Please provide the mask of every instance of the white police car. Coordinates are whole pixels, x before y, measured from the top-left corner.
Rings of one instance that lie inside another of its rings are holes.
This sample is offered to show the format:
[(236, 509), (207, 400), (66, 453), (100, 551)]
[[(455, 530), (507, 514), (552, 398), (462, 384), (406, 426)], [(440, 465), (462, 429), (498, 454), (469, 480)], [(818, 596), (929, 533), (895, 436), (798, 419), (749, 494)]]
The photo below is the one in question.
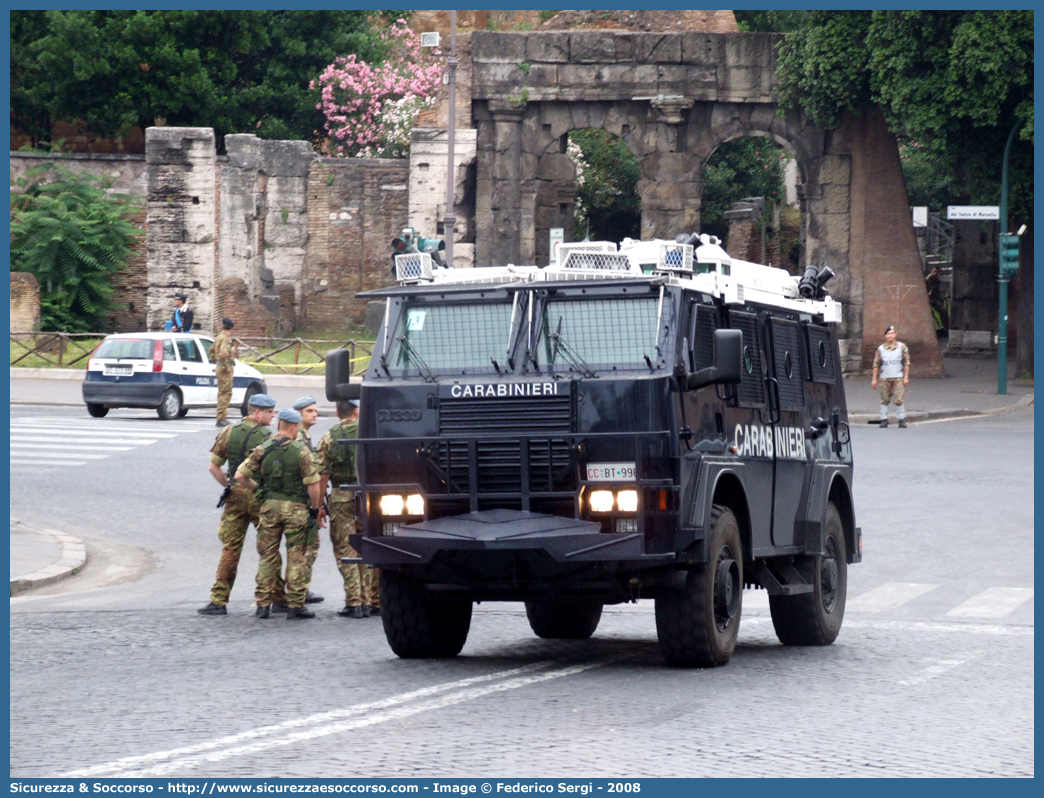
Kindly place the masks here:
[[(191, 333), (154, 332), (108, 335), (90, 357), (81, 392), (90, 416), (104, 417), (110, 408), (126, 407), (155, 408), (161, 419), (184, 417), (192, 408), (215, 408), (217, 403), (217, 383), (214, 364), (207, 358), (213, 342), (213, 337)], [(252, 367), (236, 361), (233, 374), (233, 388), (230, 406), (240, 406), (244, 416), (248, 413), (247, 404), (251, 396), (267, 391), (262, 374)]]

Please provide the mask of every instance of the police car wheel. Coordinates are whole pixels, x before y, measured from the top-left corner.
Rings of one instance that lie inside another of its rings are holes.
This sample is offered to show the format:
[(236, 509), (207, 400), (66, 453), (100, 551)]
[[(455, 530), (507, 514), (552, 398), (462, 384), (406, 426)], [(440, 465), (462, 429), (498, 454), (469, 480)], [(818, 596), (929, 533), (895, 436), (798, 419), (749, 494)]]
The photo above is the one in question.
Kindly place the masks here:
[(243, 402), (240, 408), (241, 415), (245, 418), (250, 414), (249, 402), (251, 398), (261, 393), (261, 390), (257, 384), (251, 384), (247, 389), (244, 396)]
[(525, 602), (527, 618), (534, 633), (543, 639), (586, 639), (592, 636), (598, 626), (603, 608), (602, 602), (583, 601), (579, 600), (570, 602), (542, 600)]
[(733, 512), (727, 507), (715, 505), (712, 510), (712, 522), (708, 542), (710, 561), (687, 572), (682, 589), (664, 589), (655, 599), (657, 633), (662, 654), (668, 665), (680, 667), (716, 667), (726, 664), (734, 651), (741, 617), (743, 580), (742, 571), (743, 560), (738, 523)]
[(380, 576), (381, 617), (387, 640), (394, 653), (401, 658), (447, 658), (456, 656), (463, 648), (469, 632), (473, 606), (471, 601), (441, 601), (432, 599), (415, 580), (399, 573), (382, 569)]
[(178, 411), (177, 418), (182, 418), (186, 417), (189, 411), (189, 408), (183, 407)]
[(171, 420), (178, 416), (182, 408), (182, 400), (180, 392), (175, 388), (168, 388), (162, 396), (157, 411), (158, 416), (164, 420)]
[(799, 557), (794, 566), (813, 587), (813, 592), (791, 596), (769, 596), (771, 616), (777, 636), (784, 645), (828, 645), (834, 642), (842, 626), (847, 592), (847, 562), (844, 532), (840, 514), (834, 503), (829, 503), (826, 511), (824, 535), (824, 555)]
[(109, 408), (101, 404), (91, 403), (87, 403), (86, 405), (89, 415), (96, 418), (101, 418), (106, 416), (109, 412)]

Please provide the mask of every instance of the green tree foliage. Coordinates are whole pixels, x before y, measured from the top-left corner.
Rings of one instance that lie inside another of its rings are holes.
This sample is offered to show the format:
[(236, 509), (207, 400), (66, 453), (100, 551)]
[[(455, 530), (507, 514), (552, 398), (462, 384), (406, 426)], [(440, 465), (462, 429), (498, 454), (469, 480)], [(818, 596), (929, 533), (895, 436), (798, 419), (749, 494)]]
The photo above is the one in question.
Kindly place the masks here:
[(213, 127), (220, 138), (229, 133), (253, 133), (264, 138), (322, 139), (324, 118), (316, 107), (319, 92), (308, 85), (335, 57), (356, 53), (367, 59), (374, 56), (370, 19), (372, 11), (12, 11), (12, 125), (40, 140), (48, 137), (49, 120), (83, 120), (91, 131), (103, 136), (121, 136), (133, 125), (144, 127), (160, 122), (168, 125)]
[(641, 201), (637, 190), (640, 168), (636, 157), (624, 141), (599, 128), (570, 131), (568, 153), (573, 160), (577, 170), (578, 191), (576, 196), (575, 235), (578, 240), (588, 233), (592, 239), (620, 242), (624, 237), (639, 238), (641, 231)]
[(727, 239), (729, 224), (723, 215), (733, 203), (748, 197), (763, 197), (768, 201), (780, 203), (784, 192), (783, 175), (789, 155), (784, 149), (767, 138), (738, 138), (722, 145), (709, 158), (703, 175), (703, 197), (700, 215), (700, 232), (718, 236), (723, 240)]
[(1005, 141), (1014, 124), (1020, 124), (1018, 143), (1012, 154), (1011, 219), (1032, 219), (1033, 67), (1033, 11), (808, 11), (808, 24), (788, 35), (779, 48), (779, 73), (784, 106), (801, 108), (820, 124), (835, 128), (844, 112), (878, 105), (901, 142), (910, 193), (936, 208), (949, 201), (995, 204), (999, 201), (1000, 165)]
[(138, 209), (130, 197), (109, 193), (112, 179), (77, 173), (61, 165), (50, 163), (28, 170), (24, 177), (17, 179), (10, 196), (11, 228), (11, 270), (33, 273), (40, 285), (42, 325), (43, 330), (79, 332), (99, 330), (105, 313), (111, 308), (114, 291), (112, 280), (116, 272), (126, 264), (132, 248), (143, 232), (127, 218)]

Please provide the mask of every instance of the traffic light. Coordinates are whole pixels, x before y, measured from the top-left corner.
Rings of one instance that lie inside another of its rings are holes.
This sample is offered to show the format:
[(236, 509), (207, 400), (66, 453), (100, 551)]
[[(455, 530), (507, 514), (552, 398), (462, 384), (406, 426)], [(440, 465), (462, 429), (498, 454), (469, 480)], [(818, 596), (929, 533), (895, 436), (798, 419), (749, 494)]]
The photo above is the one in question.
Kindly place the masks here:
[(1001, 277), (1013, 278), (1019, 269), (1019, 235), (1012, 233), (1003, 233), (999, 235), (1000, 262), (999, 266)]
[(442, 239), (426, 238), (418, 236), (415, 239), (415, 245), (420, 252), (427, 253), (432, 257), (433, 262), (440, 266), (445, 265), (441, 254), (446, 248), (446, 242)]

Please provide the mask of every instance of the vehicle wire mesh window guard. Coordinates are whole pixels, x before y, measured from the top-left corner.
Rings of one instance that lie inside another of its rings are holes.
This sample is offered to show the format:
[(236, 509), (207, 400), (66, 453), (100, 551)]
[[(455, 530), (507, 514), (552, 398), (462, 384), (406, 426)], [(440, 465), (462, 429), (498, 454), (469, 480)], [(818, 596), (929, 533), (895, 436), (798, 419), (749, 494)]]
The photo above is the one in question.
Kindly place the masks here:
[(511, 305), (506, 303), (484, 303), (451, 305), (409, 305), (404, 308), (401, 322), (391, 352), (391, 362), (396, 368), (411, 369), (454, 370), (493, 371), (492, 357), (504, 368), (511, 323)]
[(804, 372), (799, 331), (797, 322), (772, 318), (772, 328), (775, 375), (779, 389), (780, 404), (783, 410), (800, 410), (804, 408), (803, 376)]
[[(544, 362), (567, 370), (580, 368), (569, 357), (577, 357), (589, 366), (630, 366), (645, 365), (646, 355), (655, 362), (658, 356), (656, 346), (658, 342), (657, 316), (658, 300), (652, 297), (643, 299), (572, 300), (549, 301), (546, 305), (538, 350)], [(671, 299), (667, 298), (664, 303), (665, 318)], [(554, 335), (558, 336), (557, 351)]]
[(833, 346), (828, 328), (812, 325), (806, 325), (809, 348), (808, 355), (812, 382), (832, 383), (836, 381), (833, 351)]
[(757, 319), (754, 314), (738, 312), (729, 312), (730, 328), (742, 330), (743, 336), (743, 345), (741, 379), (737, 392), (738, 405), (742, 407), (765, 407), (765, 393)]

